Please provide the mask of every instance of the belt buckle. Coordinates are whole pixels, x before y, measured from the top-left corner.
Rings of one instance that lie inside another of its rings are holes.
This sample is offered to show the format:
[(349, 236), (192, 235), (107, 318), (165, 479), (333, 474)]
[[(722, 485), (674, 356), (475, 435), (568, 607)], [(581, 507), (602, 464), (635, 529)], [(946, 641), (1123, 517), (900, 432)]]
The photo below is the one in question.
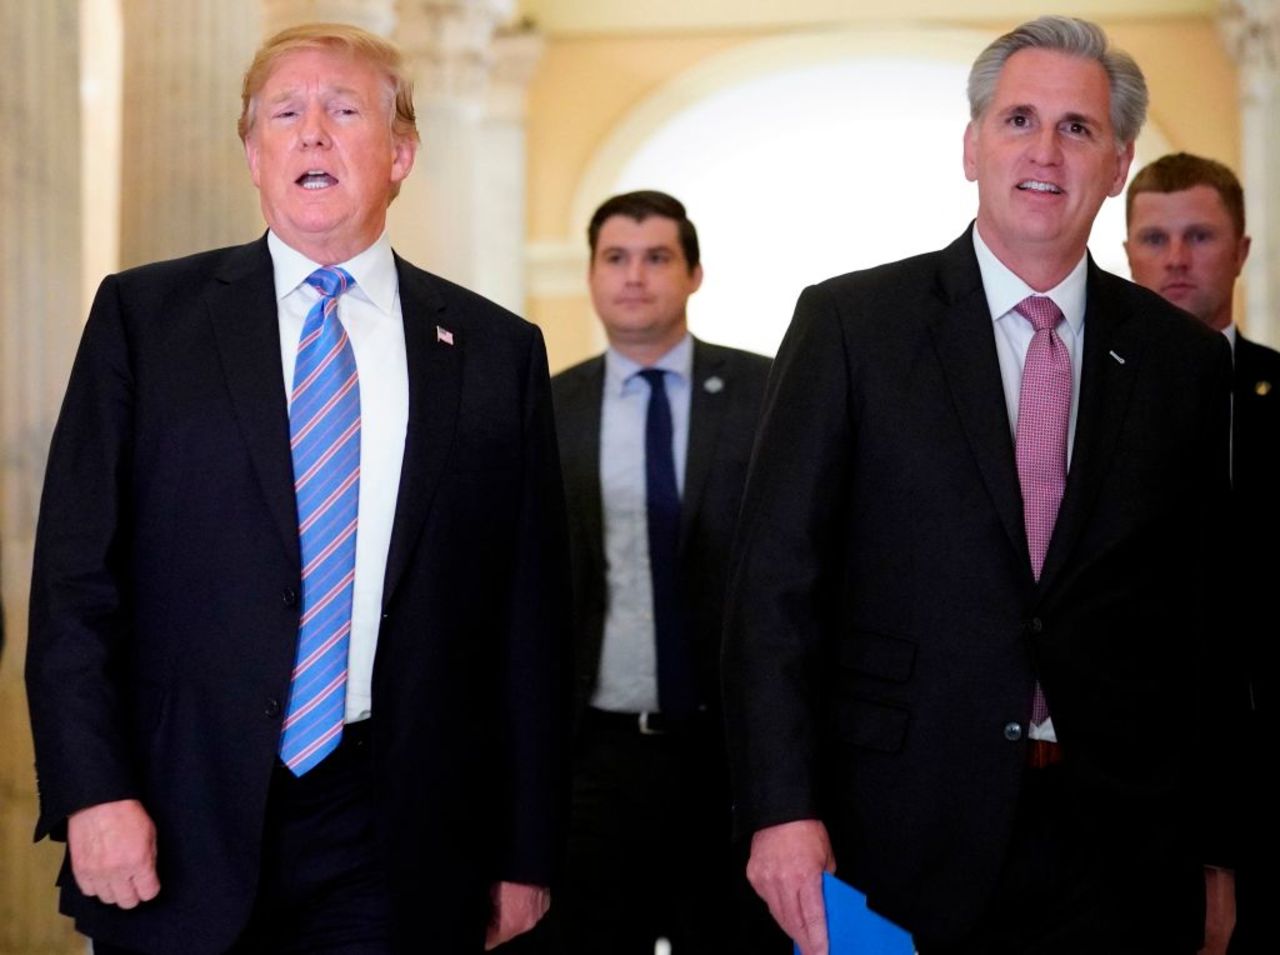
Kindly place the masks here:
[(650, 725), (651, 712), (646, 711), (638, 713), (638, 723), (639, 733), (645, 736), (658, 735), (662, 735), (663, 731), (655, 726)]

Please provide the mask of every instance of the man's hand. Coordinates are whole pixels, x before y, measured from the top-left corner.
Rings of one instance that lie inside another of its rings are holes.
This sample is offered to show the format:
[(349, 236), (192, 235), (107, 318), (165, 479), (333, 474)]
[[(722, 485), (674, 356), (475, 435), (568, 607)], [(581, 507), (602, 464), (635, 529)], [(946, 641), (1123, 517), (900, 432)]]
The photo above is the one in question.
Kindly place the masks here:
[(1199, 955), (1225, 955), (1233, 931), (1236, 916), (1234, 874), (1232, 870), (1205, 866), (1206, 910), (1205, 943)]
[(491, 888), (492, 908), (485, 941), (485, 951), (490, 950), (533, 928), (545, 914), (550, 904), (550, 890), (540, 886), (509, 882), (498, 882)]
[(800, 820), (761, 829), (754, 834), (747, 869), (747, 877), (753, 888), (767, 904), (772, 915), (784, 932), (800, 946), (802, 955), (827, 955), (828, 945), (821, 881), (822, 872), (835, 872), (835, 862), (825, 826), (819, 820)]
[(161, 889), (156, 870), (156, 834), (154, 824), (140, 802), (130, 799), (95, 805), (72, 814), (67, 821), (67, 835), (72, 871), (78, 887), (84, 895), (127, 909), (154, 898)]

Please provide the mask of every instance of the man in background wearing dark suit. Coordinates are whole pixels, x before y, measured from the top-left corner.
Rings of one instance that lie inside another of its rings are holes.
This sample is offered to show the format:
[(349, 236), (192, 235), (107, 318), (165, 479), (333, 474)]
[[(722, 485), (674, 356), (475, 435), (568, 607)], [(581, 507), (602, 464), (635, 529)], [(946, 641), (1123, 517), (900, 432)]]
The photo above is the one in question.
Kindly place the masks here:
[(566, 714), (567, 547), (546, 359), (539, 330), (474, 294), (395, 257), (384, 230), (387, 207), (413, 164), (418, 142), (411, 91), (398, 50), (358, 28), (323, 23), (284, 31), (266, 42), (245, 76), (240, 131), (269, 232), (257, 242), (130, 270), (104, 280), (91, 311), (52, 444), (37, 534), (27, 675), (41, 804), (37, 835), (67, 839), (61, 907), (104, 953), (332, 953), (479, 952), (531, 927), (545, 911), (557, 844)]
[[(1234, 640), (1249, 678), (1251, 716), (1243, 747), (1241, 790), (1232, 796), (1242, 819), (1235, 883), (1236, 922), (1230, 953), (1276, 951), (1275, 920), (1258, 881), (1274, 828), (1270, 806), (1263, 804), (1272, 787), (1258, 775), (1275, 740), (1274, 648), (1277, 613), (1274, 593), (1280, 570), (1280, 353), (1244, 338), (1233, 322), (1233, 292), (1249, 251), (1243, 191), (1235, 174), (1220, 162), (1184, 153), (1163, 156), (1139, 171), (1128, 187), (1126, 202), (1128, 234), (1125, 246), (1134, 281), (1155, 291), (1227, 337), (1233, 349), (1231, 472), (1236, 532), (1228, 552), (1201, 558), (1230, 565), (1229, 593), (1223, 594), (1218, 619), (1224, 637)], [(1230, 900), (1231, 883), (1225, 872), (1219, 890)]]
[(776, 936), (741, 937), (749, 895), (739, 859), (730, 858), (729, 801), (720, 719), (718, 663), (727, 560), (769, 363), (761, 356), (697, 341), (687, 331), (686, 303), (702, 280), (697, 234), (680, 201), (658, 191), (615, 195), (596, 211), (589, 226), (591, 296), (610, 344), (606, 352), (556, 376), (552, 382), (569, 510), (576, 615), (574, 779), (566, 889), (559, 915), (569, 952), (652, 953), (657, 937), (670, 938), (675, 954), (753, 950)]
[[(820, 875), (832, 869), (866, 893), (870, 905), (912, 932), (921, 955), (1070, 955), (1197, 951), (1203, 929), (1204, 884), (1191, 783), (1198, 779), (1208, 588), (1202, 566), (1226, 495), (1229, 354), (1226, 343), (1150, 292), (1097, 269), (1086, 252), (1089, 232), (1101, 202), (1122, 192), (1148, 99), (1141, 71), (1093, 23), (1043, 16), (996, 40), (976, 60), (970, 74), (963, 169), (978, 186), (977, 222), (946, 249), (827, 281), (804, 291), (772, 372), (735, 545), (725, 637), (725, 702), (738, 823), (753, 841), (748, 876), (805, 955), (827, 951)], [(927, 205), (928, 183), (903, 202)]]

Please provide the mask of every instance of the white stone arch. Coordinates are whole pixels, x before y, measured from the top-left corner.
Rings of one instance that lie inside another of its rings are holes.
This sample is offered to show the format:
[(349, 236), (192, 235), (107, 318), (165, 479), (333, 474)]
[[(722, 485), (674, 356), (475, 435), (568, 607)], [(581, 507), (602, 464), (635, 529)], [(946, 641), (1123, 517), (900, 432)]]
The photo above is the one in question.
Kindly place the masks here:
[[(939, 147), (948, 189), (971, 189), (961, 174), (961, 134), (966, 117), (962, 81), (969, 64), (991, 38), (989, 33), (955, 28), (895, 26), (783, 35), (750, 42), (716, 55), (675, 76), (625, 114), (603, 140), (586, 165), (570, 203), (569, 232), (561, 243), (542, 244), (531, 250), (530, 284), (535, 294), (581, 294), (587, 255), (581, 239), (591, 214), (601, 200), (621, 188), (664, 187), (664, 183), (627, 179), (632, 161), (669, 130), (719, 98), (726, 101), (735, 90), (753, 89), (800, 72), (842, 69), (852, 64), (890, 66), (913, 63), (925, 70), (935, 65), (948, 71), (945, 96), (954, 98), (955, 119), (949, 120)], [(708, 275), (702, 291), (691, 301), (691, 323), (697, 332), (711, 339), (772, 352), (790, 314), (790, 307), (803, 284), (831, 274), (935, 247), (959, 232), (976, 206), (976, 191), (945, 215), (944, 227), (909, 247), (862, 260), (834, 259), (820, 273), (797, 273), (786, 288), (771, 293), (753, 292), (752, 301), (762, 312), (739, 322), (738, 316), (748, 310), (741, 301), (729, 301), (715, 282), (734, 270), (735, 263), (717, 260), (714, 223), (687, 189), (675, 192), (688, 204), (702, 236)], [(1113, 200), (1105, 206), (1095, 231), (1094, 253), (1103, 265), (1125, 274), (1119, 234), (1123, 218), (1122, 200)], [(805, 230), (778, 233), (765, 221), (755, 223), (763, 242), (791, 249), (804, 243)], [(1138, 157), (1133, 168), (1167, 150), (1167, 139), (1149, 125), (1138, 145)], [(763, 262), (748, 262), (743, 271), (752, 284), (761, 282), (770, 271)], [(734, 315), (734, 328), (715, 323), (711, 313)], [(884, 149), (871, 130), (869, 149)], [(851, 166), (849, 174), (855, 181), (859, 170)]]

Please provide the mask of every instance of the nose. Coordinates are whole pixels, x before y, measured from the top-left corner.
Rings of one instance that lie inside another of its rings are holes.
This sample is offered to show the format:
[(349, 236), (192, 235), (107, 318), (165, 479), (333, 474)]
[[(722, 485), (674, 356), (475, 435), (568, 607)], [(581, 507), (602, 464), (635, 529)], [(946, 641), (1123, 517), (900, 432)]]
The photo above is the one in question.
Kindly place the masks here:
[(1189, 266), (1189, 246), (1181, 237), (1171, 237), (1168, 244), (1165, 259), (1165, 268), (1172, 271), (1185, 271)]
[(1062, 153), (1058, 135), (1058, 130), (1050, 124), (1046, 124), (1036, 133), (1031, 146), (1031, 159), (1038, 164), (1051, 166), (1060, 164)]
[(634, 285), (639, 284), (643, 281), (644, 269), (645, 264), (642, 256), (633, 256), (628, 259), (626, 270), (626, 280), (628, 284)]
[(330, 141), (326, 123), (326, 117), (323, 109), (313, 108), (308, 108), (303, 115), (299, 130), (300, 143), (305, 148), (326, 147)]

